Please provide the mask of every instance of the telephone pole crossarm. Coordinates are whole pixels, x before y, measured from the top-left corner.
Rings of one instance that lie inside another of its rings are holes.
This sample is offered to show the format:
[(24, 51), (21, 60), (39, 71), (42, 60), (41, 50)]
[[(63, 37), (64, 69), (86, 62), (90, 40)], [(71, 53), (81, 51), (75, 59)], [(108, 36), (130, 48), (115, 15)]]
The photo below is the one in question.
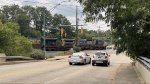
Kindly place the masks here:
[[(62, 27), (69, 26), (77, 26), (75, 25), (60, 25), (61, 27), (64, 26)], [(83, 25), (77, 25), (80, 26), (85, 26)]]

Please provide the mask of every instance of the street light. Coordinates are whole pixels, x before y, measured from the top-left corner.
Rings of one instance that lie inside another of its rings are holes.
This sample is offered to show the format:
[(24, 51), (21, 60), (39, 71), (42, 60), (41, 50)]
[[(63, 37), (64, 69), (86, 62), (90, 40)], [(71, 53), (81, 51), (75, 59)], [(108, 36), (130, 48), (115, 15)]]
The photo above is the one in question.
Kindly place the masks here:
[(57, 4), (52, 8), (50, 9), (50, 13), (51, 12), (60, 5), (65, 2), (70, 2), (70, 0), (66, 1), (63, 1)]
[[(44, 49), (44, 55), (46, 60), (46, 50), (45, 45), (46, 43), (45, 38), (46, 40), (45, 29), (46, 29), (45, 26), (46, 28), (45, 23), (45, 17), (46, 17), (44, 12), (44, 23), (43, 24), (44, 32), (43, 39), (44, 37), (43, 41), (44, 39), (44, 45), (43, 43), (44, 47), (43, 51)], [(66, 1), (63, 1), (59, 3), (49, 10), (51, 12), (57, 7), (63, 3), (66, 2), (70, 2), (70, 0)]]

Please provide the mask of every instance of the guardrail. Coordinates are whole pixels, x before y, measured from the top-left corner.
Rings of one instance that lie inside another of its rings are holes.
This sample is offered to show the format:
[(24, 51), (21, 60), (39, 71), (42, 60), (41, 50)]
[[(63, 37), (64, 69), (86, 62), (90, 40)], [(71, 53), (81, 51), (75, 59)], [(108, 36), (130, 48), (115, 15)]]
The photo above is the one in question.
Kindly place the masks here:
[(142, 81), (144, 82), (141, 84), (150, 84), (150, 59), (145, 57), (139, 57), (137, 60), (135, 66), (136, 64), (136, 70), (139, 72), (136, 72), (140, 75), (138, 76), (142, 76), (138, 78), (143, 79)]
[(149, 59), (145, 57), (139, 57), (137, 60), (142, 64), (150, 71), (150, 59)]

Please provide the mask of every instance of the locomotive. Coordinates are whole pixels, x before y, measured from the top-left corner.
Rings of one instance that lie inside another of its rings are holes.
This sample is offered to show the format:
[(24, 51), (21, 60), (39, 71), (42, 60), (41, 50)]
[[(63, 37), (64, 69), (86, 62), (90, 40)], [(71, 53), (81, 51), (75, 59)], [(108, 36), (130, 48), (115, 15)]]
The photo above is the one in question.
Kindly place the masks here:
[[(62, 51), (67, 50), (68, 50), (73, 47), (74, 43), (75, 40), (73, 39), (64, 39), (60, 40), (56, 38), (46, 38), (45, 41), (45, 47), (46, 51), (53, 51), (64, 50)], [(41, 46), (42, 50), (44, 47), (44, 39), (41, 39), (41, 44), (42, 48)]]
[(106, 45), (105, 41), (96, 39), (86, 40), (87, 39), (82, 39), (80, 40), (79, 41), (79, 45), (77, 46), (81, 47), (82, 50), (105, 50), (106, 49)]
[[(75, 44), (75, 39), (64, 39), (60, 40), (56, 38), (46, 38), (45, 41), (45, 47), (46, 51), (63, 51), (71, 49)], [(101, 50), (106, 49), (106, 46), (104, 41), (103, 40), (93, 39), (87, 39), (89, 40), (85, 39), (79, 39), (78, 44), (79, 48), (80, 46), (82, 50)], [(44, 49), (44, 40), (42, 37), (39, 41), (39, 39), (35, 41), (32, 41), (35, 43), (32, 43), (33, 47), (35, 48), (39, 48)]]

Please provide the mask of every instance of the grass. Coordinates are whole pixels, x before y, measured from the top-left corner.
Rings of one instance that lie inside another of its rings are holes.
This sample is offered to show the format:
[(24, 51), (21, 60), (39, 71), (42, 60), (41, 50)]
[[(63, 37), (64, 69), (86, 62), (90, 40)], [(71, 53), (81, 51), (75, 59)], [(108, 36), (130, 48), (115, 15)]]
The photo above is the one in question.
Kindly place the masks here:
[(70, 55), (74, 52), (68, 51), (62, 51), (64, 52), (60, 52), (55, 54), (50, 54), (46, 53), (46, 57), (50, 58), (54, 58), (56, 56), (63, 56)]

